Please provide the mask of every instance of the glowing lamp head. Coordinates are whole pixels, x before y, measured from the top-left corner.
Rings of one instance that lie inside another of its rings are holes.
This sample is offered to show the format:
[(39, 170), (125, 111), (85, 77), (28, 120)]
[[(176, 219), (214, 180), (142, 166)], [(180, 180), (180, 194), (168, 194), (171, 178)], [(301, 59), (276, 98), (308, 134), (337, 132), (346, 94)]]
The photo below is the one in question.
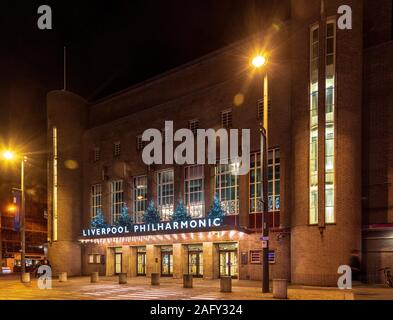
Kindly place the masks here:
[(16, 207), (14, 204), (10, 204), (9, 206), (8, 204), (7, 211), (10, 213), (15, 213), (17, 208)]
[(259, 55), (255, 57), (252, 61), (252, 65), (256, 68), (258, 69), (266, 65), (267, 63), (267, 59), (266, 57), (262, 55)]
[(5, 151), (3, 154), (4, 159), (9, 160), (15, 159), (14, 158), (14, 154), (10, 151)]

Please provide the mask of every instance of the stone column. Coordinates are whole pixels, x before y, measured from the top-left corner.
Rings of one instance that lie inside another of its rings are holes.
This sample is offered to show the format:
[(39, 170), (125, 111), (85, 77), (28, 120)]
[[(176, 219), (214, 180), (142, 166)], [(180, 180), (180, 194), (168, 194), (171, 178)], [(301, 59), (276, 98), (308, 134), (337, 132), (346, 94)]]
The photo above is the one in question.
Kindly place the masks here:
[(204, 168), (204, 187), (205, 207), (205, 211), (206, 215), (207, 215), (213, 202), (215, 189), (214, 184), (214, 177), (215, 173), (213, 165), (205, 165)]
[(173, 244), (173, 277), (176, 279), (180, 279), (183, 277), (184, 271), (184, 260), (185, 252), (184, 245), (180, 244)]
[(204, 242), (203, 245), (203, 268), (204, 270), (203, 275), (204, 279), (217, 279), (218, 277), (218, 261), (217, 246), (210, 242)]
[(106, 276), (113, 276), (115, 273), (114, 259), (115, 259), (114, 253), (114, 249), (112, 248), (107, 248), (106, 251)]
[(249, 174), (240, 176), (239, 177), (239, 226), (244, 227), (249, 227)]
[(130, 247), (129, 266), (127, 272), (130, 277), (136, 277), (137, 275), (137, 248), (135, 247)]
[(123, 273), (127, 273), (127, 275), (129, 275), (130, 263), (131, 249), (129, 246), (126, 246), (122, 247), (122, 271)]
[(180, 200), (184, 200), (184, 183), (183, 185), (184, 177), (184, 167), (178, 165), (174, 167), (174, 208), (175, 210), (177, 205), (179, 201)]
[(146, 270), (147, 276), (149, 276), (150, 277), (152, 273), (161, 273), (161, 261), (160, 248), (159, 246), (151, 245), (147, 245), (146, 248), (146, 256), (147, 262)]

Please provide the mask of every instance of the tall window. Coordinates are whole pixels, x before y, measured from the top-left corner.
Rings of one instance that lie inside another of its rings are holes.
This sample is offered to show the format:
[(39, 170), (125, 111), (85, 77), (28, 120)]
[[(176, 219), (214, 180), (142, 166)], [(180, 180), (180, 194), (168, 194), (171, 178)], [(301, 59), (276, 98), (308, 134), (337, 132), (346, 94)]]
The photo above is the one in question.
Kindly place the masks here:
[(239, 176), (235, 175), (236, 169), (236, 165), (232, 164), (217, 164), (216, 169), (215, 176), (216, 192), (218, 195), (222, 205), (223, 210), (229, 215), (237, 215), (239, 212), (239, 192), (238, 194), (239, 186)]
[[(257, 102), (257, 113), (258, 119), (264, 120), (264, 109), (265, 111), (264, 104), (264, 99), (259, 99)], [(268, 108), (269, 116), (271, 113), (271, 100), (269, 100), (268, 103)]]
[(269, 151), (268, 158), (268, 205), (269, 211), (280, 211), (280, 149), (274, 149)]
[(192, 218), (202, 218), (204, 215), (204, 166), (190, 166), (185, 168), (184, 194), (185, 198), (185, 203), (187, 207)]
[(335, 54), (336, 40), (335, 42), (336, 29), (335, 20), (328, 20), (326, 27), (326, 104), (326, 112), (325, 117), (326, 121), (325, 134), (325, 219), (326, 223), (335, 223), (334, 205), (335, 191), (334, 193), (335, 153), (335, 77)]
[(174, 209), (174, 174), (173, 170), (166, 170), (168, 171), (157, 172), (157, 187), (158, 205), (158, 209), (160, 213), (162, 221), (166, 221), (169, 220), (173, 213)]
[(100, 160), (101, 156), (100, 148), (99, 147), (95, 147), (94, 150), (94, 162), (96, 162)]
[(196, 137), (197, 133), (198, 128), (199, 130), (199, 119), (193, 119), (195, 120), (190, 120), (189, 123), (189, 128), (193, 133)]
[(136, 138), (136, 143), (137, 149), (138, 151), (142, 151), (144, 148), (144, 147), (149, 143), (142, 140), (142, 135), (138, 135)]
[(121, 153), (121, 143), (118, 141), (114, 143), (113, 146), (113, 153), (114, 157), (119, 157)]
[(121, 211), (125, 203), (124, 202), (124, 201), (123, 181), (119, 180), (117, 181), (113, 181), (111, 184), (111, 209), (112, 223), (115, 223), (118, 219), (121, 214)]
[(147, 197), (147, 177), (145, 176), (141, 176), (139, 177), (135, 177), (133, 180), (133, 197), (134, 197), (133, 201), (134, 205), (133, 207), (134, 219), (134, 223), (143, 223), (143, 216), (146, 209)]
[(226, 110), (221, 112), (221, 124), (222, 128), (224, 128), (228, 129), (232, 127), (232, 110), (230, 109)]
[[(274, 149), (269, 151), (268, 158), (268, 208), (270, 212), (280, 210), (280, 149)], [(260, 153), (255, 153), (251, 155), (250, 172), (250, 213), (257, 213), (262, 212), (261, 195), (262, 197), (261, 172), (261, 159)]]
[(97, 214), (101, 212), (102, 214), (102, 188), (101, 184), (95, 184), (97, 185), (92, 185), (91, 190), (91, 214), (93, 218), (97, 216)]
[(319, 80), (318, 82), (319, 70), (319, 26), (315, 26), (311, 28), (310, 37), (310, 143), (309, 166), (309, 197), (310, 201), (309, 216), (309, 224), (318, 224), (318, 99), (319, 93), (318, 88)]

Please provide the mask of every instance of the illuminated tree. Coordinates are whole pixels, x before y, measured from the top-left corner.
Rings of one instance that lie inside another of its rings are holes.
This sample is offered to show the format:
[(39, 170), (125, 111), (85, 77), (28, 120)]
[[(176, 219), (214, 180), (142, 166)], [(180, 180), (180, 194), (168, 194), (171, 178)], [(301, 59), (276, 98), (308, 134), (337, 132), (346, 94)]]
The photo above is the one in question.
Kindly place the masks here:
[(117, 226), (127, 227), (131, 228), (133, 221), (130, 215), (129, 215), (127, 206), (123, 206), (122, 211), (121, 209), (121, 214), (118, 219), (116, 223)]
[(213, 199), (213, 204), (208, 214), (208, 218), (213, 219), (219, 218), (219, 219), (223, 220), (226, 215), (226, 214), (222, 208), (221, 205), (218, 195), (219, 194), (215, 194), (214, 201)]
[(147, 224), (152, 224), (159, 223), (161, 218), (159, 213), (155, 206), (154, 201), (150, 201), (148, 206), (144, 214), (143, 218), (143, 222)]
[(101, 210), (99, 210), (96, 215), (96, 216), (92, 218), (91, 223), (91, 227), (94, 228), (105, 228), (109, 226), (105, 219), (105, 218)]
[(191, 220), (191, 216), (190, 215), (182, 200), (180, 200), (174, 213), (171, 218), (171, 221), (184, 221)]

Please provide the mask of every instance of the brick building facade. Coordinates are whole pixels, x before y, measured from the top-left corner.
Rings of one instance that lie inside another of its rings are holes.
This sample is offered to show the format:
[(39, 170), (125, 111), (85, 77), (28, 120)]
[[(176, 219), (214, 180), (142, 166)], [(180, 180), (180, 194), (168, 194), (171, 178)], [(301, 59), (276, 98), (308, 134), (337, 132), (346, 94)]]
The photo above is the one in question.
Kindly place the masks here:
[[(167, 276), (179, 277), (184, 273), (211, 278), (228, 275), (244, 279), (261, 280), (261, 235), (262, 216), (260, 208), (260, 125), (263, 112), (269, 112), (269, 187), (270, 265), (272, 278), (288, 278), (294, 283), (322, 285), (336, 285), (338, 266), (348, 264), (354, 251), (362, 250), (364, 279), (378, 281), (378, 268), (392, 264), (391, 237), (392, 209), (391, 176), (392, 132), (390, 126), (392, 113), (389, 103), (392, 99), (389, 87), (392, 82), (391, 43), (392, 8), (391, 0), (376, 8), (373, 1), (305, 0), (292, 0), (290, 6), (290, 19), (281, 23), (275, 23), (266, 31), (222, 49), (157, 77), (99, 101), (90, 102), (69, 92), (55, 91), (48, 94), (48, 143), (52, 151), (48, 168), (49, 232), (50, 236), (49, 257), (55, 272), (65, 271), (77, 275), (96, 271), (109, 275), (126, 271), (130, 276), (147, 275), (157, 272)], [(251, 172), (240, 177), (233, 174), (233, 165), (145, 165), (142, 160), (143, 143), (140, 137), (147, 128), (164, 129), (166, 121), (173, 121), (175, 129), (251, 129)], [(216, 193), (227, 214), (221, 227), (182, 231), (134, 232), (118, 235), (83, 236), (82, 230), (89, 228), (92, 217), (102, 212), (108, 222), (114, 224), (126, 205), (135, 224), (142, 223), (147, 203), (152, 199), (158, 207), (163, 222), (169, 220), (180, 198), (195, 219), (204, 219)], [(339, 30), (337, 8), (343, 4), (351, 6), (353, 14), (353, 29)], [(261, 73), (250, 67), (250, 58), (257, 53), (255, 48), (265, 48), (269, 54), (269, 64)], [(267, 71), (269, 80), (269, 107), (263, 105), (263, 77)]]

